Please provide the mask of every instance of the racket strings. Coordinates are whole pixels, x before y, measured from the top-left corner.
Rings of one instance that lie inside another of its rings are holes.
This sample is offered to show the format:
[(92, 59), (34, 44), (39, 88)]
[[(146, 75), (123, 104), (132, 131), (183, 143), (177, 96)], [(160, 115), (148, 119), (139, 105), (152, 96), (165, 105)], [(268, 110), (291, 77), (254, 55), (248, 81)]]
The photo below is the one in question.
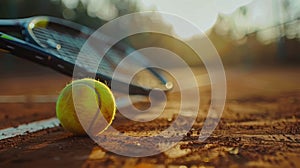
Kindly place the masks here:
[[(80, 49), (84, 42), (81, 41), (83, 40), (77, 40), (69, 35), (60, 33), (55, 32), (57, 31), (41, 28), (34, 28), (33, 31), (36, 37), (47, 49), (53, 50), (60, 53), (62, 56), (67, 57), (73, 57), (71, 56), (75, 54), (77, 55), (79, 53)], [(58, 49), (50, 45), (49, 44), (49, 40), (50, 40), (57, 44), (61, 46), (62, 47)], [(67, 54), (72, 54), (70, 55), (65, 55)]]
[[(65, 33), (60, 33), (55, 30), (37, 27), (32, 30), (35, 36), (40, 42), (46, 48), (59, 57), (59, 58), (69, 62), (75, 65), (76, 64), (81, 67), (93, 73), (98, 73), (107, 76), (112, 76), (113, 73), (118, 64), (123, 60), (125, 54), (115, 50), (110, 50), (103, 58), (97, 54), (96, 50), (91, 47), (92, 46), (87, 45), (83, 48), (83, 52), (81, 49), (87, 39), (80, 37), (75, 37)], [(77, 59), (77, 57), (80, 51), (85, 55), (83, 59)], [(59, 48), (55, 47), (59, 44)], [(101, 62), (99, 64), (100, 58)]]
[(92, 73), (98, 72), (101, 74), (107, 75), (111, 76), (114, 70), (113, 66), (111, 66), (111, 65), (108, 60), (109, 60), (107, 56), (105, 57), (101, 57), (93, 48), (88, 45), (87, 45), (83, 47), (80, 54), (77, 60), (77, 63), (82, 64), (85, 68), (90, 69)]

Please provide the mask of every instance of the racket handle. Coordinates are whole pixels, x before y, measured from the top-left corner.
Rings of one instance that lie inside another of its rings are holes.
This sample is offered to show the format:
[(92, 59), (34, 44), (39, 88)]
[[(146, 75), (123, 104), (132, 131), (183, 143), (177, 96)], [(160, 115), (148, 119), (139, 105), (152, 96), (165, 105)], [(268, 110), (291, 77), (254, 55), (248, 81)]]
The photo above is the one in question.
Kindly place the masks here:
[(30, 43), (19, 39), (1, 32), (0, 33), (0, 48), (14, 55), (24, 58), (29, 59), (42, 64), (48, 64), (49, 62), (49, 60), (47, 59), (50, 54), (45, 51), (41, 48)]

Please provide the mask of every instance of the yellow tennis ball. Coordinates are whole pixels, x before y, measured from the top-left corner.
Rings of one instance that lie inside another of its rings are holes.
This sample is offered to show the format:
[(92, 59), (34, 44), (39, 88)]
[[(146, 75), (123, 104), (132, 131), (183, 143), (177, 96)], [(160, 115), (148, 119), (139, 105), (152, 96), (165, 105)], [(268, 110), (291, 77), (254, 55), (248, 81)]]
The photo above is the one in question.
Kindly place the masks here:
[(93, 79), (86, 78), (84, 79), (75, 80), (66, 86), (61, 92), (58, 98), (56, 105), (56, 114), (62, 126), (67, 130), (77, 135), (83, 135), (87, 134), (91, 136), (95, 136), (101, 133), (110, 126), (115, 116), (116, 110), (116, 105), (114, 97), (110, 89), (104, 84), (98, 81)]

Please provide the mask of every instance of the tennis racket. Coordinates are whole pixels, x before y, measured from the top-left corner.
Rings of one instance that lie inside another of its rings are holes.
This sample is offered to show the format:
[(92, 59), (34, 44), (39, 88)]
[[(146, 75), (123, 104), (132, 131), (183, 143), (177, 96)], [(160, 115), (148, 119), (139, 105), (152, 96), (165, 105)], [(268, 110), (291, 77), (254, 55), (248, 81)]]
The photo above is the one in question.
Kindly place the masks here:
[[(4, 51), (8, 52), (12, 54), (49, 67), (70, 76), (72, 76), (75, 65), (81, 68), (85, 73), (83, 74), (96, 74), (95, 78), (110, 85), (112, 81), (113, 72), (120, 61), (125, 58), (127, 54), (135, 50), (125, 43), (118, 44), (103, 56), (99, 65), (97, 65), (98, 69), (94, 72), (89, 67), (95, 66), (91, 60), (95, 59), (95, 51), (92, 52), (93, 59), (86, 58), (84, 63), (77, 64), (76, 60), (81, 48), (94, 31), (87, 27), (62, 19), (46, 16), (38, 16), (29, 18), (8, 20), (6, 19), (0, 20), (0, 48)], [(173, 86), (171, 81), (171, 77), (166, 73), (161, 70), (154, 68), (145, 67), (145, 70), (139, 72), (139, 77), (131, 81), (129, 85), (129, 92), (132, 94), (147, 94), (154, 89), (159, 89), (165, 91), (171, 90)], [(110, 37), (103, 35), (99, 37), (105, 44)], [(119, 86), (126, 88), (127, 84), (114, 78), (119, 84)], [(139, 55), (140, 59), (148, 59), (142, 55)], [(82, 76), (86, 78), (90, 76)]]

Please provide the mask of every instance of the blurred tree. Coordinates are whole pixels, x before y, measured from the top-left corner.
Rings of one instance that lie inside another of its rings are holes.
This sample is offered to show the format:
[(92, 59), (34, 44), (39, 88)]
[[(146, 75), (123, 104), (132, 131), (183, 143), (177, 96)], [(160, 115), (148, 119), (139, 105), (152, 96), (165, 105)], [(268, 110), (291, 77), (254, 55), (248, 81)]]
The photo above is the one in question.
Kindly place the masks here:
[[(136, 0), (78, 0), (15, 0), (0, 0), (0, 19), (9, 18), (21, 18), (40, 15), (44, 15), (53, 16), (70, 20), (88, 26), (92, 28), (98, 28), (108, 20), (112, 19), (118, 16), (138, 11), (138, 8), (136, 4)], [(114, 12), (111, 10), (117, 10)], [(116, 15), (112, 15), (113, 12)]]

